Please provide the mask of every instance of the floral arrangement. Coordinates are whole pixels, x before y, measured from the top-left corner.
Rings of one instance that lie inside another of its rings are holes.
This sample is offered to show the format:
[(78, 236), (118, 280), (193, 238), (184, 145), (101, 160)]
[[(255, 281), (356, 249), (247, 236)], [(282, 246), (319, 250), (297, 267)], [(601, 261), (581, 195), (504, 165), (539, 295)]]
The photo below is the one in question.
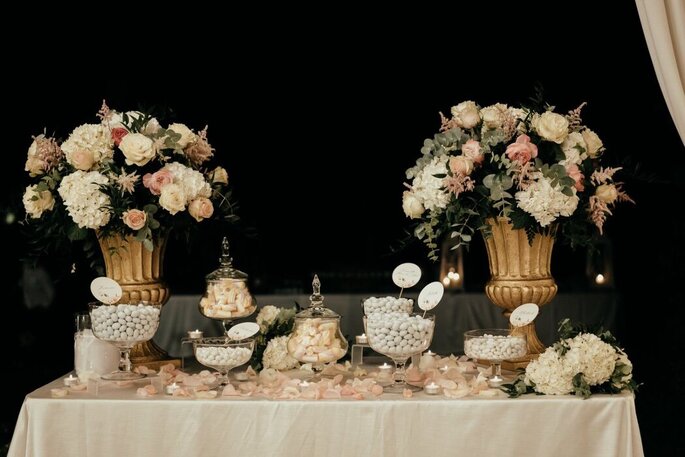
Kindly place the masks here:
[(447, 232), (456, 240), (455, 246), (468, 246), (475, 231), (482, 230), (488, 236), (487, 218), (507, 217), (516, 229), (525, 229), (530, 238), (555, 224), (561, 226), (560, 237), (573, 246), (591, 246), (594, 233), (602, 234), (604, 223), (617, 202), (632, 201), (622, 188), (622, 183), (614, 181), (614, 176), (621, 168), (602, 167), (601, 163), (604, 146), (598, 135), (582, 123), (581, 111), (585, 103), (564, 115), (555, 112), (553, 107), (536, 100), (533, 107), (515, 108), (500, 103), (482, 108), (472, 101), (465, 101), (451, 108), (451, 117), (441, 116), (442, 121), (439, 133), (425, 141), (415, 166), (407, 170), (406, 178), (411, 181), (403, 195), (403, 210), (409, 218), (419, 220), (412, 234), (429, 246), (431, 258), (437, 259), (438, 237)]
[(281, 308), (271, 305), (262, 307), (256, 318), (256, 322), (261, 329), (255, 338), (255, 346), (250, 364), (256, 370), (270, 368), (278, 370), (285, 370), (296, 368), (299, 364), (294, 358), (289, 355), (286, 345), (294, 324), (294, 318), (297, 311), (295, 307), (289, 308)]
[(564, 319), (559, 326), (560, 340), (530, 363), (514, 383), (502, 386), (503, 390), (513, 397), (528, 393), (555, 395), (575, 394), (587, 398), (594, 393), (618, 393), (625, 390), (636, 391), (638, 386), (632, 376), (632, 364), (625, 353), (611, 333), (601, 329), (590, 331), (582, 326), (572, 325), (568, 319)]
[(236, 219), (228, 185), (228, 174), (224, 168), (207, 166), (215, 151), (207, 140), (207, 127), (197, 133), (182, 123), (174, 123), (164, 128), (155, 117), (138, 111), (118, 112), (111, 109), (104, 102), (98, 114), (99, 123), (84, 124), (74, 129), (63, 142), (43, 134), (35, 136), (29, 149), (25, 169), (35, 182), (26, 188), (23, 198), (28, 223), (39, 236), (49, 241), (86, 239), (90, 229), (106, 234), (132, 235), (149, 250), (153, 249), (155, 239), (173, 227), (181, 232), (211, 217), (232, 221)]

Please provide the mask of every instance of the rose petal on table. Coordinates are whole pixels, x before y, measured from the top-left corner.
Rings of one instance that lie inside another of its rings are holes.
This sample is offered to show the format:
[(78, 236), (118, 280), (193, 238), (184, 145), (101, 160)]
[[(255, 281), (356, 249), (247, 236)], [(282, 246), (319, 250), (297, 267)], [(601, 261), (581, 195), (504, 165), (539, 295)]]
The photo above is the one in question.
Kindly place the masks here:
[(356, 393), (351, 397), (354, 398), (356, 400), (363, 400), (364, 398), (364, 396), (360, 393)]
[(60, 398), (64, 397), (68, 394), (68, 390), (65, 388), (54, 388), (50, 390), (52, 398)]
[(402, 393), (403, 397), (406, 399), (412, 398), (413, 396), (413, 391), (409, 389), (404, 389)]
[(160, 374), (163, 372), (169, 373), (173, 373), (176, 369), (176, 367), (171, 363), (163, 365), (160, 368)]
[(295, 387), (292, 387), (288, 386), (290, 387), (285, 387), (282, 391), (279, 397), (279, 398), (284, 399), (292, 399), (299, 398), (300, 394), (299, 390)]
[(344, 396), (352, 396), (356, 394), (358, 394), (357, 393), (354, 388), (350, 385), (346, 384), (342, 386), (341, 391), (341, 395)]
[(176, 389), (172, 392), (172, 397), (190, 397), (190, 393), (187, 388), (180, 387)]
[(339, 399), (341, 398), (341, 394), (340, 390), (331, 388), (324, 390), (322, 397), (325, 399)]
[(184, 378), (182, 382), (185, 386), (192, 387), (197, 387), (203, 385), (203, 380), (197, 375), (192, 375)]
[(239, 381), (247, 381), (249, 378), (247, 372), (238, 372), (234, 374), (234, 378)]
[(444, 389), (452, 390), (457, 389), (457, 383), (451, 380), (444, 379), (440, 379), (436, 381), (437, 384)]
[(376, 384), (371, 387), (370, 391), (373, 395), (378, 396), (382, 395), (383, 393), (383, 387), (377, 384)]
[(147, 397), (152, 396), (157, 394), (157, 390), (154, 386), (150, 384), (151, 385), (147, 385), (144, 387), (138, 388), (136, 392), (137, 395), (143, 397)]
[(466, 388), (447, 389), (443, 389), (443, 393), (445, 397), (456, 399), (458, 398), (462, 398), (468, 396), (470, 392), (470, 388), (466, 387)]
[(255, 370), (250, 366), (246, 369), (245, 373), (251, 378), (254, 377), (258, 376)]
[(195, 393), (195, 398), (200, 399), (212, 399), (216, 398), (218, 394), (217, 391), (211, 390), (196, 390)]
[(505, 394), (498, 389), (484, 389), (479, 392), (478, 395), (482, 397), (487, 397), (491, 398), (499, 396), (501, 394)]
[(237, 391), (233, 385), (229, 384), (227, 384), (224, 388), (222, 392), (222, 396), (239, 396), (240, 392)]
[(78, 392), (85, 391), (87, 388), (87, 384), (77, 384), (70, 386), (69, 390), (74, 392)]
[(416, 383), (421, 382), (422, 378), (422, 375), (418, 368), (414, 367), (410, 367), (410, 368), (406, 370), (406, 381)]

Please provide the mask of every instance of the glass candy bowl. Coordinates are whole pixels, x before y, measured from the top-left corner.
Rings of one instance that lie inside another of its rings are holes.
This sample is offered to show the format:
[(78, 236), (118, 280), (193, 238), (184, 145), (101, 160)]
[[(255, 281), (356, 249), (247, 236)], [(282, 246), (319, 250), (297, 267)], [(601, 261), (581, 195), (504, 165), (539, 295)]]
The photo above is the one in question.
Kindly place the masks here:
[(401, 393), (406, 389), (418, 391), (419, 387), (407, 384), (405, 377), (405, 366), (407, 361), (412, 355), (421, 353), (429, 347), (433, 336), (435, 325), (435, 315), (428, 313), (416, 313), (412, 314), (392, 313), (387, 314), (379, 313), (373, 313), (372, 315), (363, 317), (365, 331), (371, 348), (377, 352), (391, 358), (396, 366), (393, 384), (384, 388), (386, 392)]
[(230, 257), (228, 240), (224, 238), (222, 244), (222, 252), (219, 268), (206, 276), (206, 291), (199, 304), (200, 313), (207, 318), (222, 321), (226, 335), (234, 320), (252, 315), (257, 308), (256, 301), (247, 288), (247, 274), (234, 268)]
[(345, 355), (348, 348), (348, 344), (340, 329), (341, 316), (323, 305), (324, 298), (320, 293), (321, 282), (316, 274), (313, 281), (313, 293), (310, 297), (310, 307), (296, 314), (292, 333), (287, 344), (287, 348), (290, 355), (301, 363), (311, 363), (314, 370), (320, 371), (324, 364), (337, 361)]
[(475, 360), (481, 360), (489, 362), (492, 368), (491, 376), (488, 379), (489, 384), (494, 387), (500, 386), (504, 381), (501, 371), (501, 365), (502, 361), (520, 358), (526, 355), (528, 351), (525, 336), (513, 334), (509, 329), (478, 329), (468, 331), (464, 333), (464, 349), (466, 356)]
[(101, 376), (102, 379), (119, 381), (140, 379), (146, 377), (141, 374), (132, 372), (129, 356), (131, 348), (135, 345), (152, 339), (158, 328), (161, 308), (161, 303), (143, 302), (128, 304), (106, 304), (97, 302), (89, 304), (89, 309), (93, 334), (99, 339), (115, 345), (120, 351), (120, 356), (119, 370)]
[(368, 316), (374, 313), (404, 313), (409, 314), (413, 312), (413, 300), (408, 298), (387, 296), (385, 297), (367, 297), (362, 300), (363, 315)]
[(232, 341), (224, 337), (211, 337), (196, 340), (193, 345), (195, 358), (200, 364), (216, 370), (221, 374), (219, 388), (228, 384), (228, 375), (231, 369), (242, 365), (248, 362), (252, 355), (254, 348), (255, 340), (251, 338), (238, 341)]

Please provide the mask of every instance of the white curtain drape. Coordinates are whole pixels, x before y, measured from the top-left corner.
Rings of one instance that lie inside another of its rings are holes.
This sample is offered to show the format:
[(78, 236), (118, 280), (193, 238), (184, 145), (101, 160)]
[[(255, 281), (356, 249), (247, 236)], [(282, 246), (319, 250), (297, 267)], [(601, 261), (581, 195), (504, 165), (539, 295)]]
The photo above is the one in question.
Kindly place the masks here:
[(663, 94), (671, 115), (682, 140), (685, 145), (685, 0), (636, 0), (638, 12), (655, 71)]

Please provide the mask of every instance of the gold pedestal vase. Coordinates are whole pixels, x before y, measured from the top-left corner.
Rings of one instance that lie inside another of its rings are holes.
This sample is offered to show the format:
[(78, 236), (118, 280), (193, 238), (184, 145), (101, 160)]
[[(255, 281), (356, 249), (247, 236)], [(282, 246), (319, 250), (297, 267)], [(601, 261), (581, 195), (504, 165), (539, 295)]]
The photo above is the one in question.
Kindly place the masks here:
[[(98, 235), (98, 240), (103, 254), (107, 277), (113, 279), (122, 287), (123, 293), (120, 303), (134, 303), (140, 301), (150, 301), (165, 304), (169, 297), (169, 289), (163, 278), (163, 264), (167, 238), (163, 237), (155, 240), (153, 251), (148, 251), (143, 245), (132, 236), (109, 235), (105, 236)], [(170, 359), (167, 353), (156, 345), (152, 339), (143, 343), (137, 344), (131, 351), (130, 356), (134, 365), (145, 365), (154, 370), (163, 364), (172, 363), (180, 367), (180, 360)]]
[[(534, 303), (541, 307), (551, 301), (557, 293), (557, 286), (551, 274), (550, 266), (554, 241), (555, 227), (547, 229), (545, 232), (536, 234), (531, 244), (524, 229), (514, 229), (507, 218), (488, 219), (487, 223), (491, 229), (491, 236), (484, 236), (489, 262), (491, 277), (485, 288), (486, 295), (495, 305), (504, 309), (503, 313), (507, 320), (513, 310), (524, 303)], [(526, 367), (529, 361), (537, 357), (545, 348), (536, 333), (534, 322), (525, 326), (513, 329), (513, 333), (526, 335), (529, 354), (523, 358), (503, 363), (504, 368), (513, 369)]]

